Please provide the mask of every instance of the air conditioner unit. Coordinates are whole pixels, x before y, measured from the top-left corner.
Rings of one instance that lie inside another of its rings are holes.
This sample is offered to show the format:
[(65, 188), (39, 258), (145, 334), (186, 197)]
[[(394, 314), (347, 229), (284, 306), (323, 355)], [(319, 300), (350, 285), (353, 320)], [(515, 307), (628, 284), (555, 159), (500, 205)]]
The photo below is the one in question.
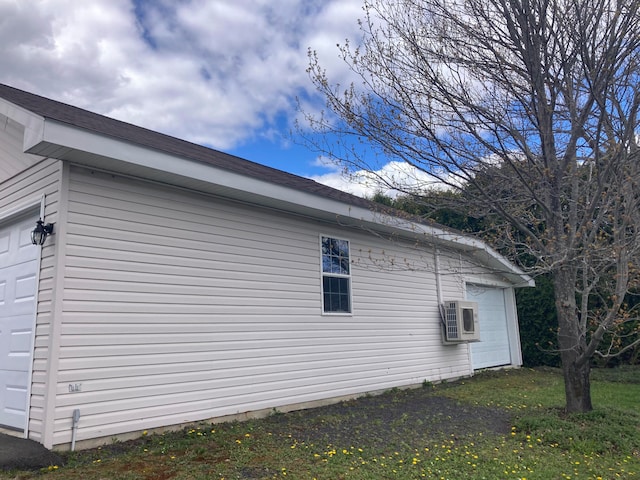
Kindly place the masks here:
[(478, 305), (476, 302), (456, 300), (457, 301), (449, 301), (445, 302), (442, 310), (443, 330), (443, 343), (450, 344), (480, 341), (478, 322)]

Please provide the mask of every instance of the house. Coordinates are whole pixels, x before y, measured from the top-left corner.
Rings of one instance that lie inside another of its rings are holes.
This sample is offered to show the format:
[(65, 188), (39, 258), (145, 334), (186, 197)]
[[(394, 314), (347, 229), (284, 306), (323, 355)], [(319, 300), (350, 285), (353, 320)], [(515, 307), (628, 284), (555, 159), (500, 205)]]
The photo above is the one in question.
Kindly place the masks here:
[[(373, 203), (303, 178), (6, 86), (0, 88), (0, 424), (50, 448), (91, 445), (149, 430), (199, 421), (313, 406), (369, 392), (472, 375), (479, 368), (522, 365), (514, 289), (534, 282), (482, 242), (446, 229), (380, 211)], [(471, 312), (470, 331), (480, 330), (480, 342), (447, 342), (440, 306), (447, 301)], [(40, 246), (32, 244), (31, 234), (38, 220), (53, 229)]]

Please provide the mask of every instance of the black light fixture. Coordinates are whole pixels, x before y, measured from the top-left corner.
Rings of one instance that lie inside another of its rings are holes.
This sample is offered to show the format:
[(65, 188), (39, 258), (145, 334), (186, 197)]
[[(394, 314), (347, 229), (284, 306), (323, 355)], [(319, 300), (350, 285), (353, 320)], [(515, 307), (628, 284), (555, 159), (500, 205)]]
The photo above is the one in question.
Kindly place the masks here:
[(37, 245), (43, 245), (47, 236), (53, 233), (53, 224), (51, 223), (44, 224), (44, 223), (40, 218), (31, 234), (31, 238), (32, 244)]

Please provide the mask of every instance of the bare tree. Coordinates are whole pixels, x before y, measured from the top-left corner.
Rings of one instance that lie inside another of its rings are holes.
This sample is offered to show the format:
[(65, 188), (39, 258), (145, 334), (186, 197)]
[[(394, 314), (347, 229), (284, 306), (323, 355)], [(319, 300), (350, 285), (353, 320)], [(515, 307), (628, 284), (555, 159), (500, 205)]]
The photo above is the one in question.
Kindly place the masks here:
[[(349, 169), (379, 172), (381, 163), (401, 160), (464, 193), (477, 208), (488, 209), (510, 226), (501, 241), (509, 241), (514, 252), (527, 251), (531, 271), (552, 273), (558, 316), (558, 341), (564, 373), (567, 412), (592, 410), (589, 375), (592, 356), (614, 354), (609, 345), (602, 350), (602, 339), (630, 317), (623, 304), (627, 290), (638, 281), (640, 168), (637, 136), (640, 99), (640, 1), (612, 0), (366, 0), (361, 26), (363, 39), (359, 46), (343, 45), (339, 49), (357, 81), (348, 86), (333, 85), (312, 51), (308, 73), (328, 105), (322, 114), (306, 114), (311, 129), (307, 143)], [(402, 191), (392, 177), (379, 180)], [(488, 172), (494, 181), (486, 182)]]

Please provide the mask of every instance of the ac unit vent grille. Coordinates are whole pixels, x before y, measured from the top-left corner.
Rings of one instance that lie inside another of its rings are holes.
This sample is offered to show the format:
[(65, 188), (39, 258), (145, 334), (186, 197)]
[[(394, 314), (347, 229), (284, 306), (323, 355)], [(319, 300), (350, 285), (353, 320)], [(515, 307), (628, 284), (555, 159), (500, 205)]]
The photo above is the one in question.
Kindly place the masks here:
[(456, 302), (448, 302), (446, 309), (446, 333), (448, 339), (459, 339), (459, 333), (457, 315), (457, 306)]

